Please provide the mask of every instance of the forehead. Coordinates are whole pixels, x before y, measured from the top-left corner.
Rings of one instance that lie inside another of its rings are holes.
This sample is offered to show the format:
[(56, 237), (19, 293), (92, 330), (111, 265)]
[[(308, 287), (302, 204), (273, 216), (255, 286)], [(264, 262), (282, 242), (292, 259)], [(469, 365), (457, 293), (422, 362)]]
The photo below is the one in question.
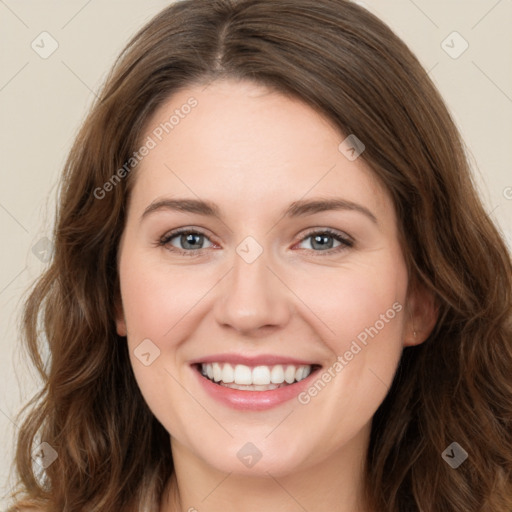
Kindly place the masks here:
[(274, 202), (281, 208), (283, 203), (311, 196), (338, 197), (361, 202), (377, 210), (390, 210), (390, 198), (362, 157), (351, 162), (338, 147), (345, 137), (330, 121), (303, 102), (251, 82), (224, 80), (204, 85), (197, 85), (182, 90), (171, 96), (155, 113), (146, 125), (143, 141), (151, 139), (153, 147), (137, 167), (132, 199), (135, 203), (151, 201), (164, 195), (196, 196), (226, 205), (244, 206), (255, 210), (270, 209)]

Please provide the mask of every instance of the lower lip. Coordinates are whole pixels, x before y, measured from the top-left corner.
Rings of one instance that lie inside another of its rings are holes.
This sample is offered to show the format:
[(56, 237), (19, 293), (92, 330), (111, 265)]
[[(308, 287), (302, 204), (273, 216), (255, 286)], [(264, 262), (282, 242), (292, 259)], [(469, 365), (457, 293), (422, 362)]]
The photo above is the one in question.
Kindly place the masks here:
[(233, 408), (238, 409), (258, 411), (270, 409), (280, 405), (296, 397), (308, 387), (311, 378), (316, 374), (318, 370), (313, 371), (309, 376), (299, 382), (269, 391), (248, 391), (233, 389), (214, 383), (202, 375), (197, 369), (193, 368), (203, 387), (208, 394), (218, 401)]

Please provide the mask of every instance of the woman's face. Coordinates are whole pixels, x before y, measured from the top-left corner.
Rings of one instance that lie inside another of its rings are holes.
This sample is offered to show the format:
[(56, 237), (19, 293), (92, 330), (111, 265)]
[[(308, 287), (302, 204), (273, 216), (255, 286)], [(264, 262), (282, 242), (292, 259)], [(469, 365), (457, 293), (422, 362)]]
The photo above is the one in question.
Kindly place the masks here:
[(407, 271), (398, 238), (397, 222), (390, 197), (355, 151), (340, 133), (320, 115), (301, 102), (248, 82), (218, 81), (206, 86), (191, 87), (174, 95), (152, 117), (143, 140), (148, 150), (141, 150), (119, 254), (122, 307), (117, 318), (118, 333), (127, 336), (133, 370), (147, 405), (171, 435), (173, 450), (224, 472), (282, 475), (307, 468), (354, 449), (361, 452), (366, 448), (372, 416), (383, 400), (392, 381), (404, 344), (414, 344)]

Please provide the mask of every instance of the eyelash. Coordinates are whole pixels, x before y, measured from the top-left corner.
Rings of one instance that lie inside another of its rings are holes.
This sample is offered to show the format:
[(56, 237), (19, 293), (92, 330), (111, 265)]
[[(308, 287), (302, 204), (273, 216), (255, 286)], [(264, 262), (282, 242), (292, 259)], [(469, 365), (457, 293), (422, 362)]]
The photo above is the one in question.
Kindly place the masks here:
[[(312, 249), (301, 249), (304, 250), (308, 250), (318, 254), (319, 256), (330, 255), (345, 250), (354, 246), (354, 241), (346, 235), (344, 236), (338, 232), (328, 228), (320, 230), (311, 231), (301, 238), (300, 243), (315, 235), (328, 235), (340, 243), (340, 246), (322, 251), (316, 251)], [(180, 235), (187, 234), (201, 235), (208, 239), (207, 235), (200, 230), (187, 228), (182, 228), (170, 232), (166, 234), (158, 241), (157, 245), (167, 248), (170, 251), (185, 256), (192, 257), (201, 255), (206, 248), (194, 250), (183, 250), (169, 245), (170, 241)]]

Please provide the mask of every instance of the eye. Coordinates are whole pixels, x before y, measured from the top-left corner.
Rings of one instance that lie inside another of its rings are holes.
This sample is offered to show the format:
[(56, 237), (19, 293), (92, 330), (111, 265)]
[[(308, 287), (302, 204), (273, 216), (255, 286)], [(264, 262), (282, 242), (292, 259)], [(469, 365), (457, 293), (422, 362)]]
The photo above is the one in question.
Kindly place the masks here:
[(305, 236), (298, 245), (306, 243), (306, 247), (301, 247), (304, 249), (310, 249), (316, 252), (328, 252), (330, 253), (345, 249), (353, 246), (354, 244), (353, 240), (349, 237), (338, 232), (328, 229), (323, 229), (325, 230), (311, 232)]
[[(213, 246), (212, 242), (208, 238), (205, 234), (196, 230), (188, 229), (180, 229), (166, 234), (159, 240), (159, 245), (164, 246), (170, 250), (178, 252), (182, 254), (193, 255), (203, 249)], [(207, 244), (205, 247), (205, 241)]]
[[(168, 250), (187, 256), (194, 256), (204, 249), (213, 247), (214, 245), (205, 234), (197, 230), (189, 228), (182, 228), (165, 234), (159, 241), (157, 245), (166, 247)], [(329, 229), (324, 229), (317, 231), (313, 231), (302, 238), (298, 245), (304, 244), (307, 246), (299, 248), (318, 252), (324, 252), (330, 254), (340, 251), (353, 246), (354, 242), (349, 236)]]

